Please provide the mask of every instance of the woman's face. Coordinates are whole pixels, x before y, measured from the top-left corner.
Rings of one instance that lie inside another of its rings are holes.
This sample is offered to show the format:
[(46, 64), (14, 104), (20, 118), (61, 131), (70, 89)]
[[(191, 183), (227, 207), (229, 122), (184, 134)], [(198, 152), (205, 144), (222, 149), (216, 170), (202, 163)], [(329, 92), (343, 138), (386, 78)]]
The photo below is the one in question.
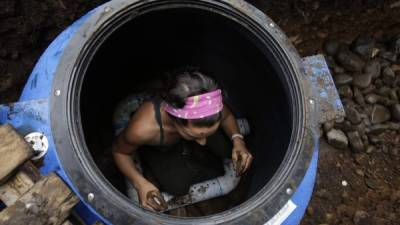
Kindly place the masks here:
[(178, 132), (183, 139), (187, 140), (191, 140), (195, 141), (201, 145), (205, 145), (206, 143), (206, 138), (214, 133), (218, 128), (220, 124), (220, 122), (219, 121), (212, 126), (210, 127), (197, 127), (195, 126), (189, 121), (187, 125), (185, 126), (178, 124), (175, 126)]

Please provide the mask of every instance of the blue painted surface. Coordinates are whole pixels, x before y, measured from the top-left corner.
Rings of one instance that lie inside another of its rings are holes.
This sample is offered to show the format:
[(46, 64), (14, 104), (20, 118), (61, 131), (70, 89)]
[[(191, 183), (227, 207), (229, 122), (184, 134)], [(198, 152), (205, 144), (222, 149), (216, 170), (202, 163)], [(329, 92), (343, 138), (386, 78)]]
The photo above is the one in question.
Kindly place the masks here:
[(317, 55), (313, 56), (306, 57), (302, 59), (305, 71), (307, 77), (311, 82), (316, 92), (316, 96), (319, 109), (319, 122), (322, 123), (335, 119), (335, 117), (340, 116), (344, 116), (344, 109), (333, 80), (323, 55)]
[(34, 68), (28, 80), (20, 97), (19, 101), (27, 101), (37, 99), (45, 99), (49, 98), (50, 93), (55, 72), (58, 65), (60, 59), (66, 46), (71, 38), (86, 20), (95, 10), (92, 10), (82, 17), (76, 21), (59, 35), (48, 47), (42, 55), (37, 63)]
[(314, 186), (316, 175), (318, 161), (319, 145), (318, 140), (315, 141), (315, 146), (311, 162), (307, 170), (306, 174), (300, 184), (298, 188), (291, 199), (297, 206), (296, 208), (290, 215), (281, 225), (296, 225), (300, 223), (302, 219), (309, 202), (311, 198)]
[[(49, 149), (44, 159), (45, 166), (41, 168), (41, 173), (46, 174), (53, 171), (57, 172), (66, 182), (71, 188), (82, 200), (75, 208), (78, 214), (84, 219), (86, 223), (90, 224), (99, 219), (108, 224), (112, 224), (105, 220), (99, 215), (88, 205), (84, 204), (84, 198), (81, 197), (65, 173), (56, 152), (55, 146), (53, 140), (49, 115), (49, 99), (52, 94), (51, 89), (55, 71), (66, 46), (71, 38), (85, 21), (93, 12), (93, 10), (75, 22), (57, 37), (47, 49), (37, 63), (28, 80), (18, 103), (0, 106), (0, 123), (10, 123), (23, 135), (33, 132), (43, 132), (49, 140)], [(297, 190), (294, 194), (292, 200), (297, 206), (297, 207), (285, 221), (283, 224), (287, 225), (298, 224), (303, 216), (311, 196), (315, 180), (315, 176), (317, 167), (318, 151), (318, 141), (317, 139), (312, 160), (305, 176)], [(323, 98), (328, 95), (323, 89), (320, 94)], [(342, 107), (340, 101), (335, 101), (337, 108)], [(312, 72), (318, 73), (318, 69)]]

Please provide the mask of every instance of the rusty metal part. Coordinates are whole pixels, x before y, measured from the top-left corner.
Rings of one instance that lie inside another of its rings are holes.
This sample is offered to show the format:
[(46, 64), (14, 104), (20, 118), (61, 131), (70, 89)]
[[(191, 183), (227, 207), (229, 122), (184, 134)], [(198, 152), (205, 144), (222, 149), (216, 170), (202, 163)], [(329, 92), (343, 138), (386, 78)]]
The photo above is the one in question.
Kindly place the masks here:
[(163, 198), (160, 192), (156, 190), (152, 190), (147, 193), (146, 196), (147, 201), (152, 202), (154, 204), (160, 206), (164, 211), (167, 207), (167, 204)]
[(302, 58), (305, 71), (307, 77), (311, 82), (315, 89), (316, 93), (315, 99), (318, 109), (318, 123), (324, 123), (336, 119), (346, 116), (345, 115), (344, 109), (331, 75), (323, 55), (317, 55), (313, 56)]

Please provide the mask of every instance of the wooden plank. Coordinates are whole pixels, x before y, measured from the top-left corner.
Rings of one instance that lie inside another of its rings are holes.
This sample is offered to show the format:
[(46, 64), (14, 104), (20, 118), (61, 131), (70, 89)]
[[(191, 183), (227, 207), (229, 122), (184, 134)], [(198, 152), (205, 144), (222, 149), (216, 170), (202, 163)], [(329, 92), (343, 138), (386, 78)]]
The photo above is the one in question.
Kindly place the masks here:
[(29, 161), (22, 165), (19, 171), (4, 184), (0, 186), (0, 198), (4, 204), (8, 206), (14, 204), (20, 197), (22, 195), (28, 191), (38, 180), (40, 180), (41, 176), (37, 168), (33, 164), (33, 163)]
[(11, 125), (7, 124), (5, 125), (0, 125), (0, 184), (4, 183), (12, 174), (13, 170), (26, 161), (33, 156), (33, 150), (29, 145), (15, 130)]
[(67, 220), (67, 222), (66, 220), (63, 224), (62, 222), (62, 225), (74, 225), (74, 224)]
[(63, 181), (55, 174), (51, 173), (37, 182), (29, 191), (24, 194), (12, 205), (0, 212), (0, 224), (5, 225), (18, 225), (22, 224), (37, 225), (58, 225), (63, 223), (68, 216), (71, 209), (77, 204), (79, 200)]

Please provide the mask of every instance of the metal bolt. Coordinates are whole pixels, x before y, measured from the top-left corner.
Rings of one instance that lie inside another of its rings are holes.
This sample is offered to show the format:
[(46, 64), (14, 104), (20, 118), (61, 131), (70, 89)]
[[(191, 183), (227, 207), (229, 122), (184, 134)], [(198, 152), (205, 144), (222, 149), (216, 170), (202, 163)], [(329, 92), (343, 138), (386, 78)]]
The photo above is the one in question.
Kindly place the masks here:
[(107, 6), (107, 7), (104, 8), (104, 12), (107, 13), (111, 11), (111, 8)]
[(34, 205), (31, 203), (27, 203), (26, 205), (25, 203), (25, 208), (28, 209), (29, 209)]
[(95, 196), (94, 195), (93, 193), (89, 193), (88, 196), (88, 201), (91, 202), (93, 201)]
[(273, 24), (275, 23), (273, 23), (268, 24), (272, 27), (276, 26)]
[(287, 194), (290, 195), (291, 195), (293, 191), (292, 190), (291, 188), (287, 188), (286, 191)]
[(314, 105), (313, 104), (315, 103), (313, 99), (311, 99), (309, 100), (310, 104)]
[(349, 183), (345, 180), (342, 181), (342, 186), (347, 186), (348, 184)]
[(56, 90), (55, 93), (56, 96), (58, 96), (62, 93), (61, 92), (60, 90)]

